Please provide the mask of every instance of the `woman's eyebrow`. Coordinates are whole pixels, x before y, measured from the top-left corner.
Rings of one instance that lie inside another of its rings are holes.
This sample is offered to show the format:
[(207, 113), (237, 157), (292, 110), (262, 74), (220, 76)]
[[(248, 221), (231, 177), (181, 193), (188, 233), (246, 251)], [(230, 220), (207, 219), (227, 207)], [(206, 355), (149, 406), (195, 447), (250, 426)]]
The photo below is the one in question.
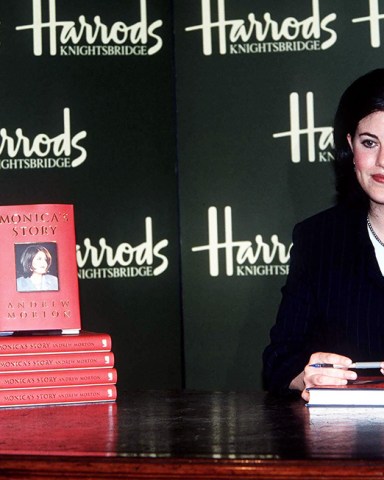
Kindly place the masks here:
[(363, 133), (359, 133), (359, 137), (362, 136), (368, 136), (378, 139), (378, 136), (369, 132), (361, 132)]

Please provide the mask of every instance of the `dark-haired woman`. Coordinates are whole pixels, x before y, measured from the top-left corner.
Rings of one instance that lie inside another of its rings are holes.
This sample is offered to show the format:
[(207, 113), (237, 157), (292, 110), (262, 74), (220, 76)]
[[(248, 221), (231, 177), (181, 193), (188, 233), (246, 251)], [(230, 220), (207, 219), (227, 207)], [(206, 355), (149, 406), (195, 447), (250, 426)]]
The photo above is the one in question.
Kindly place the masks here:
[(48, 249), (41, 245), (31, 245), (25, 249), (20, 259), (21, 264), (23, 268), (23, 276), (17, 278), (17, 291), (40, 291), (58, 290), (58, 281), (57, 277), (48, 273), (50, 267), (52, 262), (52, 258)]
[[(265, 383), (267, 390), (284, 393), (294, 390), (300, 391), (303, 398), (308, 399), (306, 388), (317, 385), (342, 385), (357, 377), (356, 372), (347, 368), (354, 361), (381, 361), (381, 373), (384, 373), (384, 165), (384, 69), (377, 69), (357, 79), (342, 95), (334, 121), (335, 160), (338, 177), (340, 198), (339, 204), (296, 225), (293, 232), (293, 247), (291, 251), (290, 273), (282, 290), (283, 295), (276, 322), (270, 333), (270, 343), (263, 353)], [(313, 367), (319, 364), (336, 364), (343, 368)]]

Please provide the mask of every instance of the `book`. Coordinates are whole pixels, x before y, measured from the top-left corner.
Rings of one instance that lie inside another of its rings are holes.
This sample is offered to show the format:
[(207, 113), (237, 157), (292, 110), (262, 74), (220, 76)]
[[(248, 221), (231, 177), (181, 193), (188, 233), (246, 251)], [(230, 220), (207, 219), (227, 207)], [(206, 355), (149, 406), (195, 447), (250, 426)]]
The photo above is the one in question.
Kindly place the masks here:
[(0, 356), (0, 372), (32, 371), (45, 370), (54, 370), (58, 369), (65, 370), (69, 369), (100, 368), (110, 368), (114, 366), (114, 354), (111, 352), (84, 352), (82, 353), (64, 353), (20, 355), (12, 355)]
[(63, 335), (59, 334), (55, 335), (49, 335), (15, 334), (11, 336), (0, 336), (0, 358), (4, 355), (27, 354), (36, 353), (41, 354), (45, 353), (64, 352), (80, 352), (93, 351), (91, 352), (103, 351), (107, 352), (111, 350), (112, 341), (110, 334), (82, 331), (77, 334), (73, 334)]
[(117, 380), (117, 373), (115, 368), (89, 368), (87, 369), (49, 370), (37, 371), (14, 372), (8, 373), (0, 373), (0, 390), (5, 389), (25, 389), (41, 387), (80, 385), (89, 385), (116, 384)]
[(0, 390), (0, 407), (30, 406), (41, 405), (89, 403), (109, 401), (115, 401), (117, 397), (117, 393), (115, 385), (84, 385), (80, 386), (45, 387), (29, 389), (16, 389)]
[(57, 330), (65, 332), (75, 332), (80, 330), (81, 324), (76, 255), (75, 225), (73, 205), (53, 204), (38, 204), (32, 205), (0, 206), (0, 267), (1, 271), (0, 282), (0, 332), (35, 331)]
[(343, 386), (321, 386), (308, 388), (309, 396), (308, 407), (333, 406), (358, 406), (362, 407), (375, 406), (379, 406), (384, 407), (384, 376), (376, 377), (362, 377)]

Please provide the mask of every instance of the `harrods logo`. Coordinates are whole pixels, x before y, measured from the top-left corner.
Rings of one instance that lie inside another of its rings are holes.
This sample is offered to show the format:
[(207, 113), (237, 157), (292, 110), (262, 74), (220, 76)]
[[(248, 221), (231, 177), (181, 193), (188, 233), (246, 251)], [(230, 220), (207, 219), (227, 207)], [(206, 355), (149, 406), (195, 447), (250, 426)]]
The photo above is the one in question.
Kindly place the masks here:
[[(221, 236), (225, 239), (222, 243), (219, 239), (220, 234), (216, 207), (210, 207), (208, 210), (208, 244), (191, 248), (193, 252), (202, 252), (207, 251), (209, 256), (209, 272), (211, 276), (218, 277), (220, 273), (220, 265), (224, 264), (225, 276), (263, 276), (284, 275), (288, 274), (288, 263), (290, 256), (291, 245), (287, 246), (280, 242), (277, 234), (272, 235), (268, 244), (260, 233), (255, 236), (254, 241), (244, 240), (234, 240), (232, 224), (232, 208), (228, 206), (224, 208), (224, 231)], [(220, 262), (220, 252), (222, 252), (222, 257)]]
[(274, 133), (273, 138), (289, 137), (291, 144), (291, 159), (293, 163), (299, 163), (302, 157), (301, 148), (301, 138), (304, 137), (307, 139), (307, 158), (309, 162), (329, 162), (335, 159), (332, 152), (333, 144), (333, 127), (328, 126), (320, 127), (315, 127), (315, 120), (314, 97), (313, 92), (307, 92), (306, 97), (306, 126), (302, 128), (300, 122), (300, 116), (299, 93), (292, 92), (289, 97), (290, 113), (290, 130), (282, 132)]
[[(74, 20), (62, 20), (58, 18), (56, 0), (32, 0), (33, 19), (31, 24), (16, 26), (17, 31), (32, 30), (34, 56), (42, 56), (44, 52), (45, 39), (49, 44), (49, 55), (54, 56), (58, 55), (67, 56), (71, 55), (80, 56), (138, 56), (155, 55), (162, 47), (163, 41), (157, 31), (163, 24), (163, 20), (157, 20), (152, 23), (148, 22), (147, 0), (140, 0), (140, 19), (134, 19), (130, 25), (121, 20), (109, 25), (104, 22), (99, 14), (90, 19), (84, 15), (80, 15)], [(42, 6), (48, 4), (48, 9)]]
[(369, 15), (367, 16), (352, 19), (352, 22), (355, 23), (368, 22), (370, 29), (370, 36), (371, 46), (374, 48), (378, 48), (381, 46), (380, 21), (384, 19), (384, 14), (380, 14), (379, 7), (379, 0), (369, 0)]
[(92, 243), (91, 239), (85, 238), (82, 245), (77, 245), (76, 250), (78, 269), (78, 278), (84, 280), (141, 277), (147, 277), (158, 276), (165, 272), (169, 264), (168, 259), (164, 253), (164, 250), (169, 244), (168, 240), (164, 239), (154, 244), (152, 218), (148, 216), (145, 220), (145, 241), (137, 246), (134, 246), (126, 242), (122, 242), (114, 248), (108, 244), (106, 238), (100, 238), (97, 243)]
[(22, 128), (17, 128), (14, 133), (9, 133), (6, 127), (0, 128), (0, 170), (5, 170), (74, 168), (79, 166), (87, 159), (87, 150), (81, 145), (81, 141), (87, 136), (87, 132), (83, 130), (76, 133), (72, 133), (71, 122), (71, 113), (69, 108), (64, 108), (63, 113), (63, 128), (61, 132), (55, 136), (50, 136), (46, 133), (40, 133), (34, 137), (30, 138), (24, 132)]
[[(262, 14), (249, 13), (246, 19), (227, 19), (225, 0), (201, 0), (201, 24), (185, 27), (186, 32), (201, 31), (202, 39), (203, 55), (210, 55), (214, 54), (214, 45), (218, 44), (218, 51), (221, 55), (232, 54), (279, 53), (285, 52), (316, 51), (327, 50), (337, 42), (337, 33), (331, 26), (338, 16), (334, 13), (330, 13), (322, 18), (320, 8), (320, 0), (312, 0), (312, 13), (309, 17), (302, 19), (297, 18), (293, 15), (281, 20), (275, 20), (269, 11)], [(214, 13), (214, 5), (217, 1), (217, 19)]]

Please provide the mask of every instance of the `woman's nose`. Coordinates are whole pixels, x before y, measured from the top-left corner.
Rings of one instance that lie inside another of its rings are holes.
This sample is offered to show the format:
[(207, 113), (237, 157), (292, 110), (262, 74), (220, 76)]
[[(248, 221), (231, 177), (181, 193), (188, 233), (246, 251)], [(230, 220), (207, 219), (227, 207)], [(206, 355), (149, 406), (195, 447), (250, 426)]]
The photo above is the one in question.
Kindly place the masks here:
[(381, 166), (379, 167), (384, 167), (384, 148), (380, 148), (380, 152), (379, 150), (376, 160), (376, 165)]

